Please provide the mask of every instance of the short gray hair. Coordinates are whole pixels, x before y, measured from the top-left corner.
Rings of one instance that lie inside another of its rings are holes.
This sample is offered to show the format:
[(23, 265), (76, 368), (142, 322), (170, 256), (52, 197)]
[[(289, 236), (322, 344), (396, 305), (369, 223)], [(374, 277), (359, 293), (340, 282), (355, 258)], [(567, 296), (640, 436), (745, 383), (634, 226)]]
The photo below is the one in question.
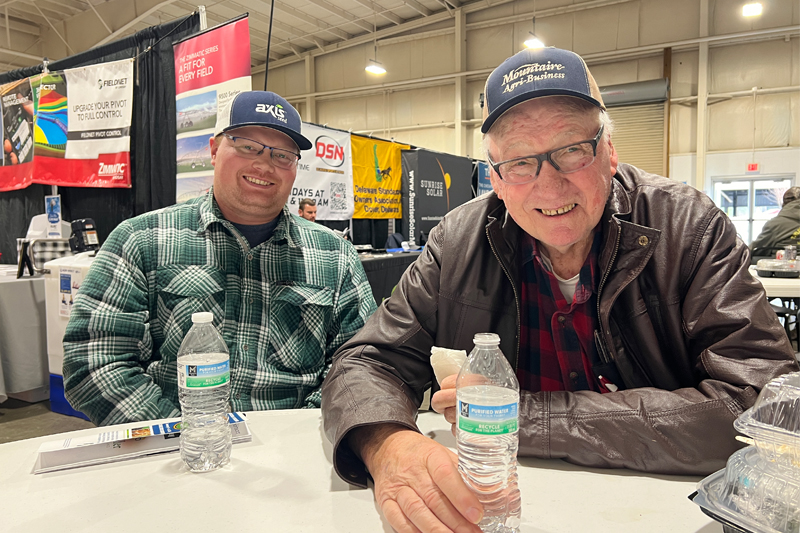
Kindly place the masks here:
[[(562, 96), (553, 96), (547, 98), (557, 99), (557, 103), (561, 106), (563, 114), (570, 116), (579, 116), (583, 115), (588, 116), (593, 113), (598, 113), (600, 122), (604, 127), (603, 139), (610, 139), (614, 129), (614, 123), (607, 111), (599, 108), (584, 100), (572, 97)], [(484, 154), (488, 160), (489, 150), (488, 138), (501, 136), (508, 132), (511, 128), (511, 119), (515, 115), (515, 111), (512, 107), (511, 109), (498, 118), (487, 133), (483, 135), (482, 146)]]

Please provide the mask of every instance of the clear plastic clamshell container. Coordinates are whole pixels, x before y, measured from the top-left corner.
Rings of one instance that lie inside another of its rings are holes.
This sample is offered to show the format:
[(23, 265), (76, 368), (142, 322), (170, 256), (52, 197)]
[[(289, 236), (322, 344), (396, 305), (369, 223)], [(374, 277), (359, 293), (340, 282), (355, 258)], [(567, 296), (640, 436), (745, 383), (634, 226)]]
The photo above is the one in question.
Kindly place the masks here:
[(698, 485), (698, 496), (693, 501), (711, 512), (714, 517), (744, 527), (748, 531), (759, 533), (800, 533), (800, 476), (794, 477), (789, 470), (778, 466), (762, 458), (755, 447), (748, 447), (734, 453), (729, 459), (726, 468), (702, 480)]
[(772, 380), (762, 390), (753, 406), (742, 414), (734, 423), (736, 430), (753, 438), (759, 453), (764, 459), (786, 467), (794, 468), (800, 477), (800, 373), (791, 373)]
[(761, 277), (770, 277), (793, 278), (800, 277), (800, 260), (761, 259), (757, 261), (756, 268), (757, 274)]
[(716, 519), (760, 533), (800, 533), (800, 371), (776, 378), (766, 385), (753, 406), (742, 414), (733, 424), (736, 429), (752, 438), (755, 445), (737, 451), (728, 459), (726, 467), (698, 483), (698, 494), (693, 501)]

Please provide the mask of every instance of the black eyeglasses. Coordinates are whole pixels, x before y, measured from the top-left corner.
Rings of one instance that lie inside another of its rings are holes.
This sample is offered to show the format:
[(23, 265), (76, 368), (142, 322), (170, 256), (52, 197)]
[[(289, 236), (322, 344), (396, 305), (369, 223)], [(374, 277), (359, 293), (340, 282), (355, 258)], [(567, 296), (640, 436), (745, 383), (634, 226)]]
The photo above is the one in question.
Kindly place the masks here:
[(265, 150), (269, 150), (272, 163), (276, 166), (283, 169), (289, 169), (295, 167), (301, 155), (284, 149), (271, 147), (254, 140), (242, 137), (237, 137), (224, 133), (222, 135), (230, 140), (237, 153), (242, 157), (249, 159), (255, 159), (263, 154)]
[(541, 171), (542, 164), (546, 160), (558, 171), (565, 174), (578, 171), (592, 164), (596, 157), (597, 145), (604, 131), (604, 125), (602, 125), (594, 138), (560, 147), (542, 154), (525, 156), (496, 163), (488, 158), (490, 164), (502, 181), (513, 185), (528, 183), (536, 179)]

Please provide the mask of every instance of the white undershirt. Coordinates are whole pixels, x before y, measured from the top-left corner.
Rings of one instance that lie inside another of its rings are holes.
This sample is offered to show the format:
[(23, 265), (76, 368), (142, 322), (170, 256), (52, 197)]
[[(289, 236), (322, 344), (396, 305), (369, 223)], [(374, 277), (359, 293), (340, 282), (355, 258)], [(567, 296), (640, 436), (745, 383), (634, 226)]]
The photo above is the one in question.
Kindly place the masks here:
[(563, 279), (554, 272), (551, 261), (547, 256), (541, 255), (542, 262), (546, 269), (552, 273), (556, 278), (562, 294), (568, 303), (572, 303), (579, 279), (580, 272), (570, 279)]

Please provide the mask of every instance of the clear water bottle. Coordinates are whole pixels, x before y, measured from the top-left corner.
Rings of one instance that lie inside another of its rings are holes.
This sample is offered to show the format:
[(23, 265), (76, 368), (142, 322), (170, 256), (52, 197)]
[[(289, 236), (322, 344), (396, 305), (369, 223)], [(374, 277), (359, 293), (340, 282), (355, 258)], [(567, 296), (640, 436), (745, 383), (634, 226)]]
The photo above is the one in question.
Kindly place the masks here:
[(227, 419), (230, 382), (229, 354), (225, 342), (213, 324), (213, 313), (204, 312), (191, 315), (193, 324), (180, 346), (177, 360), (179, 393), (182, 415), (180, 443), (181, 457), (190, 470), (197, 472), (214, 470), (229, 462), (231, 450), (231, 434)]
[(474, 336), (474, 348), (460, 370), (456, 383), (457, 395), (457, 446), (459, 461), (459, 470), (465, 482), (477, 495), (484, 507), (484, 518), (478, 525), (484, 533), (501, 533), (518, 532), (521, 520), (521, 505), (517, 473), (519, 384), (514, 372), (499, 347), (500, 339), (497, 334), (481, 333)]

